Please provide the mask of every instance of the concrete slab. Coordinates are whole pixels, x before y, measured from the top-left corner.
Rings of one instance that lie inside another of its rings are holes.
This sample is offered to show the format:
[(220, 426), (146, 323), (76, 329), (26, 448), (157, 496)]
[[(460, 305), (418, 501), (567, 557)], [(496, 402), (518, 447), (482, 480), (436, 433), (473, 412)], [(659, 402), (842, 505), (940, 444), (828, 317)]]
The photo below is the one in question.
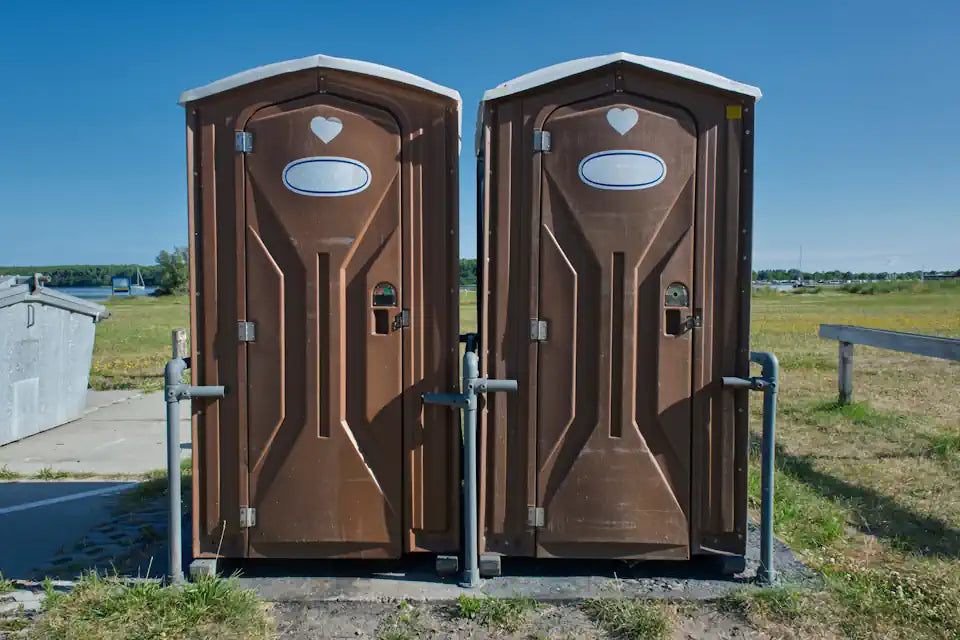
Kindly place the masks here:
[(88, 390), (86, 397), (85, 413), (91, 412), (106, 406), (144, 395), (142, 391), (138, 390), (110, 390), (104, 391)]
[[(268, 601), (302, 603), (340, 601), (367, 602), (397, 601), (420, 602), (455, 600), (461, 594), (513, 597), (523, 596), (546, 602), (578, 601), (585, 598), (618, 596), (694, 600), (711, 600), (754, 583), (758, 562), (759, 533), (757, 527), (751, 523), (748, 533), (747, 569), (738, 576), (722, 576), (711, 562), (642, 562), (503, 559), (503, 575), (485, 580), (478, 589), (462, 589), (455, 579), (439, 579), (435, 573), (432, 558), (414, 558), (396, 562), (346, 561), (245, 562), (241, 565), (223, 564), (220, 573), (229, 573), (236, 568), (242, 568), (241, 584), (256, 591)], [(775, 547), (776, 568), (785, 581), (793, 583), (815, 580), (814, 575), (778, 540)]]
[(69, 551), (88, 530), (110, 517), (112, 500), (116, 494), (133, 487), (134, 483), (102, 482), (16, 482), (0, 483), (0, 572), (7, 579), (27, 579), (44, 577), (35, 572), (47, 564), (61, 549)]
[[(165, 467), (165, 404), (162, 391), (133, 397), (109, 404), (86, 414), (78, 420), (13, 443), (0, 447), (0, 466), (20, 474), (35, 474), (44, 468), (75, 473), (94, 473), (99, 475), (138, 474)], [(190, 456), (190, 402), (181, 402), (180, 438), (183, 457)]]

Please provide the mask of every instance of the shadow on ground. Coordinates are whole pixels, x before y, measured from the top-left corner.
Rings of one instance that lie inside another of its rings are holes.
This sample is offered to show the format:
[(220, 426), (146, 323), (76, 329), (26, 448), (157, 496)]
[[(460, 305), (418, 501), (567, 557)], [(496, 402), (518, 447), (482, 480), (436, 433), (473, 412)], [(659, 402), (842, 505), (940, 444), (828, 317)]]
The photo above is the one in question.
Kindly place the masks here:
[[(819, 470), (814, 466), (818, 456), (790, 454), (778, 443), (776, 449), (776, 463), (778, 469), (804, 483), (822, 496), (850, 507), (858, 514), (859, 521), (850, 524), (862, 533), (882, 539), (894, 548), (923, 555), (945, 556), (955, 558), (960, 557), (960, 530), (935, 517), (918, 513), (899, 503), (892, 497), (881, 493), (871, 488), (856, 484)], [(752, 434), (752, 446), (759, 447), (759, 437)]]

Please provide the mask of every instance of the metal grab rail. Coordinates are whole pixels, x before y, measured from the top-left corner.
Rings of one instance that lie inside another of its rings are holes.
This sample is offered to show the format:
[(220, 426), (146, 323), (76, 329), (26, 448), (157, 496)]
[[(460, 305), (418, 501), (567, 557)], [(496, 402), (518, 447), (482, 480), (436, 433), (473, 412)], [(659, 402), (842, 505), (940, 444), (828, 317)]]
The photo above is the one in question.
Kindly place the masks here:
[(852, 402), (853, 387), (854, 344), (955, 361), (960, 361), (960, 339), (868, 328), (849, 325), (821, 324), (819, 328), (819, 337), (838, 341), (838, 403), (844, 405)]
[(464, 567), (461, 582), (463, 587), (475, 587), (480, 585), (478, 536), (477, 437), (477, 399), (479, 393), (502, 392), (516, 392), (518, 388), (517, 380), (493, 380), (479, 377), (479, 358), (475, 352), (476, 340), (475, 334), (467, 334), (460, 339), (468, 344), (463, 357), (463, 392), (458, 394), (444, 393), (426, 393), (422, 395), (422, 403), (455, 407), (463, 410), (463, 457), (464, 479), (463, 521), (465, 529), (464, 542)]
[(761, 376), (748, 378), (730, 377), (723, 377), (723, 386), (728, 388), (756, 390), (763, 391), (761, 479), (761, 518), (760, 565), (757, 575), (759, 581), (766, 584), (775, 583), (776, 575), (773, 559), (773, 517), (776, 399), (779, 383), (779, 364), (775, 355), (767, 352), (751, 352), (750, 361), (762, 365)]
[(181, 383), (181, 378), (184, 371), (190, 368), (190, 357), (183, 357), (186, 349), (186, 329), (175, 329), (173, 333), (173, 358), (166, 363), (164, 374), (166, 409), (168, 504), (168, 572), (170, 580), (175, 583), (183, 582), (184, 578), (182, 567), (181, 487), (180, 464), (179, 404), (181, 400), (195, 398), (220, 398), (225, 396), (225, 388), (221, 386), (193, 386)]

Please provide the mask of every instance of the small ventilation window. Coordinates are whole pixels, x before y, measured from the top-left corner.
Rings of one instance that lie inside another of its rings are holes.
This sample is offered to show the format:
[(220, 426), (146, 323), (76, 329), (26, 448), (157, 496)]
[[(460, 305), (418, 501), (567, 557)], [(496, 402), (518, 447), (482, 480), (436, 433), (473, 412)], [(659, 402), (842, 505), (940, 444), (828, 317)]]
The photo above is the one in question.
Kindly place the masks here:
[(664, 297), (664, 307), (689, 307), (689, 295), (687, 287), (684, 284), (675, 282), (670, 284), (666, 289)]
[(397, 294), (396, 289), (391, 283), (380, 283), (373, 289), (372, 300), (372, 306), (377, 307), (397, 307)]

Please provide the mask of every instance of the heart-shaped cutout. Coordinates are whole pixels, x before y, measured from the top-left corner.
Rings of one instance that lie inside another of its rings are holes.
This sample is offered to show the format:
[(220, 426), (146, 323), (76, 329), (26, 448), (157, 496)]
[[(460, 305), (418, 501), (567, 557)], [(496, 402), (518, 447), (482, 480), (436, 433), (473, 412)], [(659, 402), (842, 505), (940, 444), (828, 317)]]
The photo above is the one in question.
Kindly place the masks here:
[(611, 127), (622, 135), (624, 135), (634, 127), (638, 121), (638, 114), (636, 110), (631, 108), (615, 108), (607, 110), (606, 118)]
[(341, 131), (343, 127), (342, 121), (335, 117), (329, 117), (317, 116), (312, 119), (310, 126), (313, 133), (325, 143), (328, 143), (336, 137)]

